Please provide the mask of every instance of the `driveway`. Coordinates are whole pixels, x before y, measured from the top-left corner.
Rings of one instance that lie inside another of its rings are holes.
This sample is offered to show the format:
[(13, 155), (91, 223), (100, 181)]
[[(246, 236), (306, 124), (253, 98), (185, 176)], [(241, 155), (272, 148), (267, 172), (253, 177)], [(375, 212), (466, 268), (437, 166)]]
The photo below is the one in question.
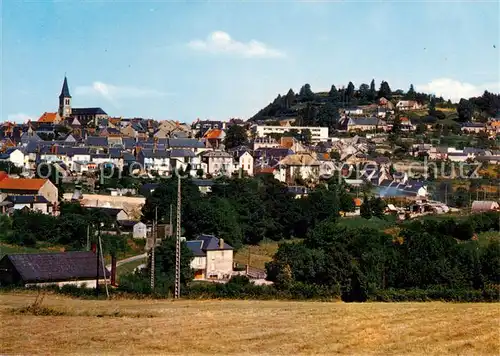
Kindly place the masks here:
[[(123, 264), (124, 264), (138, 260), (143, 259), (147, 257), (147, 253), (143, 253), (145, 254), (142, 254), (134, 256), (121, 260), (117, 261), (117, 267), (118, 267)], [(110, 270), (111, 268), (111, 264), (110, 264), (105, 267)]]

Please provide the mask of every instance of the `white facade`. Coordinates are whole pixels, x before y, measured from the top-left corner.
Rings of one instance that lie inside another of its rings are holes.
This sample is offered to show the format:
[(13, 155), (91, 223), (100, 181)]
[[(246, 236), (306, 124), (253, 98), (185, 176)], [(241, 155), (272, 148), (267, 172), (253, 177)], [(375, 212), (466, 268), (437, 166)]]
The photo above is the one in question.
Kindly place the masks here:
[(205, 274), (206, 278), (214, 278), (221, 279), (232, 275), (233, 267), (233, 250), (210, 250), (206, 252), (206, 270)]
[(17, 167), (23, 167), (25, 162), (25, 158), (24, 154), (21, 150), (17, 149), (14, 149), (9, 155), (9, 161)]
[(239, 170), (245, 171), (244, 172), (248, 175), (253, 177), (254, 160), (252, 156), (249, 152), (246, 152), (240, 156), (238, 161), (237, 168)]
[(147, 225), (141, 222), (139, 222), (133, 226), (133, 238), (144, 239), (147, 237)]
[(328, 141), (328, 127), (313, 127), (291, 126), (271, 126), (255, 125), (254, 129), (258, 137), (264, 137), (270, 134), (284, 134), (284, 133), (294, 129), (299, 131), (306, 130), (310, 130), (311, 136), (313, 142), (324, 142)]
[(47, 214), (51, 211), (49, 211), (47, 203), (16, 203), (18, 204), (14, 204), (13, 209), (16, 210), (21, 210), (25, 208), (27, 208), (34, 212), (38, 212), (40, 213)]

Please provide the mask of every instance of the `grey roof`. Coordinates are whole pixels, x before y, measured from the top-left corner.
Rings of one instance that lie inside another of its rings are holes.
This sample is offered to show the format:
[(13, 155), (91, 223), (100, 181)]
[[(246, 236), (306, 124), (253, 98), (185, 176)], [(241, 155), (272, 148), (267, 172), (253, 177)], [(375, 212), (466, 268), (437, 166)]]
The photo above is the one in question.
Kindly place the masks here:
[(193, 240), (189, 241), (186, 241), (186, 244), (188, 248), (189, 248), (195, 257), (207, 256), (206, 255), (206, 254), (202, 249), (203, 241), (197, 240)]
[(367, 118), (352, 118), (348, 121), (350, 125), (363, 126), (376, 126), (385, 125), (385, 122), (375, 117), (371, 117)]
[[(213, 235), (203, 234), (199, 236), (198, 236), (197, 240), (199, 240), (203, 241), (202, 249), (203, 251), (218, 250), (220, 249), (219, 244), (219, 238), (218, 238)], [(233, 250), (233, 247), (228, 244), (224, 242), (223, 250)]]
[(86, 138), (86, 144), (89, 146), (108, 147), (108, 141), (106, 137), (90, 136)]
[(132, 153), (128, 152), (123, 152), (123, 160), (126, 162), (132, 162), (136, 161), (136, 159), (134, 155)]
[(193, 151), (186, 149), (172, 149), (170, 152), (170, 157), (195, 157), (195, 155)]
[(134, 138), (130, 138), (124, 137), (122, 139), (123, 145), (124, 145), (126, 149), (130, 149), (134, 148), (136, 144), (136, 140)]
[(95, 107), (91, 108), (73, 108), (72, 111), (72, 115), (107, 115), (107, 114), (102, 108), (98, 107)]
[[(12, 254), (4, 256), (3, 260), (8, 258), (25, 283), (36, 282), (45, 282), (75, 280), (86, 280), (96, 278), (97, 271), (100, 278), (104, 277), (104, 272), (101, 262), (96, 269), (96, 255), (92, 252), (75, 252), (39, 253), (29, 254)], [(105, 269), (106, 276), (110, 275), (109, 270)]]
[(68, 156), (81, 155), (90, 155), (89, 148), (85, 147), (71, 147), (67, 149), (67, 154)]
[(34, 132), (31, 135), (26, 132), (24, 132), (21, 137), (21, 143), (26, 143), (28, 144), (32, 142), (38, 142), (43, 140)]
[(465, 122), (467, 123), (463, 123), (462, 127), (468, 127), (477, 128), (481, 128), (485, 127), (485, 125), (484, 123), (474, 122)]
[(191, 180), (193, 184), (199, 187), (209, 187), (214, 185), (215, 183), (213, 180), (209, 179), (206, 180), (202, 179), (193, 179)]
[(117, 148), (110, 148), (109, 150), (110, 158), (121, 158), (122, 156), (121, 149)]
[(170, 153), (169, 151), (159, 150), (153, 151), (153, 149), (144, 149), (140, 151), (140, 154), (144, 156), (144, 157), (153, 158), (168, 158), (170, 157)]
[(34, 196), (27, 195), (23, 195), (21, 196), (7, 196), (9, 197), (5, 198), (14, 204), (21, 204), (40, 203), (49, 203), (47, 199), (43, 196), (38, 195)]
[(204, 143), (195, 139), (173, 138), (172, 139), (168, 139), (168, 146), (171, 148), (203, 148), (205, 147)]

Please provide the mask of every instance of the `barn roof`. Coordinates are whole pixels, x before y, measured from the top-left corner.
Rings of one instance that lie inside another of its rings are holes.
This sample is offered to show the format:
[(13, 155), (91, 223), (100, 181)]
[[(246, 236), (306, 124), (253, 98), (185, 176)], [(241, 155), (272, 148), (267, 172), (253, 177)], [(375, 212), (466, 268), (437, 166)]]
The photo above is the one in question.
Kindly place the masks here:
[[(22, 254), (13, 254), (7, 255), (2, 259), (9, 259), (25, 283), (34, 282), (40, 283), (45, 282), (75, 280), (83, 280), (96, 278), (97, 271), (96, 264), (96, 255), (92, 252), (80, 252), (74, 251), (72, 252), (44, 253)], [(99, 278), (104, 277), (103, 267), (99, 262)], [(110, 272), (106, 269), (106, 276), (110, 276)]]

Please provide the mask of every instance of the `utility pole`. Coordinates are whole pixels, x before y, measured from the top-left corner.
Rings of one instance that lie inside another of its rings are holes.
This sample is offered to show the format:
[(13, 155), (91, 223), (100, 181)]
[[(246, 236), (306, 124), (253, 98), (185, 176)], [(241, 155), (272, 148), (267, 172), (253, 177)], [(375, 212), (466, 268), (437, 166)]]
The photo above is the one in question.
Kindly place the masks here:
[(156, 205), (155, 210), (155, 219), (153, 222), (152, 236), (152, 240), (151, 261), (151, 290), (153, 293), (155, 286), (155, 251), (157, 236), (158, 217), (157, 215), (158, 213), (158, 209)]
[[(96, 297), (100, 296), (99, 295), (99, 261), (100, 249), (100, 245), (98, 242), (96, 245)], [(100, 241), (100, 234), (101, 236), (100, 227), (100, 221), (98, 221), (98, 232), (97, 230), (98, 241)]]
[(171, 203), (170, 206), (170, 211), (169, 228), (169, 237), (172, 237), (173, 233), (173, 224), (172, 226), (173, 220), (173, 207)]
[(100, 255), (103, 271), (106, 293), (108, 299), (109, 297), (109, 293), (107, 281), (106, 271), (104, 259), (103, 254), (102, 242), (100, 234), (98, 240), (98, 244), (99, 242)]
[(175, 291), (174, 298), (177, 299), (180, 297), (180, 266), (181, 250), (180, 252), (181, 242), (180, 240), (181, 236), (181, 179), (179, 174), (178, 176), (178, 185), (177, 208), (176, 232), (176, 256), (175, 279)]
[(90, 239), (89, 234), (90, 232), (89, 225), (87, 225), (87, 234), (86, 249), (88, 251), (90, 251)]

